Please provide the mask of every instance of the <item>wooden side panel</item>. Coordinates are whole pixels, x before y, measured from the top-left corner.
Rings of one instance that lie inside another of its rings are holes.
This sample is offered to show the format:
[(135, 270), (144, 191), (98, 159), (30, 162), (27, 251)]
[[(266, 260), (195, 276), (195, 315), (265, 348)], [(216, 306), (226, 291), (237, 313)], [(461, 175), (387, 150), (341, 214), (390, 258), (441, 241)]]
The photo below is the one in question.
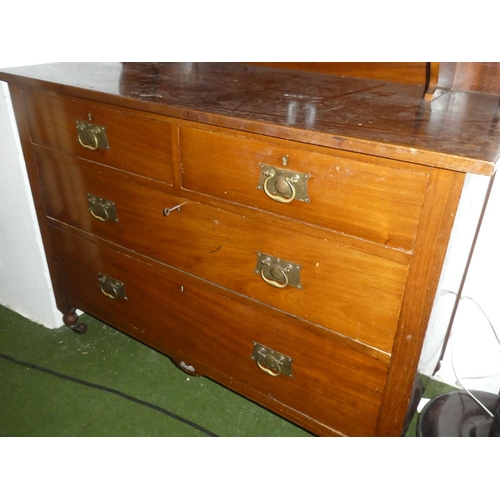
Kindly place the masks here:
[(465, 176), (447, 171), (437, 169), (432, 173), (421, 226), (417, 238), (415, 251), (411, 266), (398, 329), (391, 360), (385, 393), (383, 399), (380, 417), (377, 428), (377, 435), (384, 436), (399, 435), (403, 427), (420, 355), (445, 255)]
[(57, 307), (63, 313), (67, 312), (68, 306), (65, 301), (65, 297), (61, 292), (59, 285), (59, 276), (57, 268), (54, 264), (53, 251), (53, 245), (48, 230), (46, 219), (46, 213), (43, 193), (39, 181), (35, 157), (30, 138), (28, 118), (23, 99), (23, 95), (19, 87), (14, 84), (9, 84), (9, 90), (15, 115), (21, 143), (32, 195), (44, 248), (44, 252), (47, 260), (50, 275)]

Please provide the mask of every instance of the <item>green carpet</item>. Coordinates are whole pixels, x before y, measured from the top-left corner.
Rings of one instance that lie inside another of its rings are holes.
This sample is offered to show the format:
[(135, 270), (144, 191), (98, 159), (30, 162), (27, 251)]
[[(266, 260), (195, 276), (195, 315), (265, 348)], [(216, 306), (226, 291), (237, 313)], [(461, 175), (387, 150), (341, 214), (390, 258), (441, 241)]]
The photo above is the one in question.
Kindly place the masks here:
[[(55, 330), (48, 329), (34, 323), (5, 308), (0, 306), (0, 354), (121, 393), (117, 394), (69, 380), (0, 357), (0, 436), (185, 436), (286, 436), (290, 437), (311, 436), (306, 431), (204, 377), (192, 377), (177, 368), (168, 358), (89, 316), (82, 316), (82, 321), (88, 324), (88, 332), (84, 335), (75, 334), (65, 327)], [(140, 404), (137, 400), (153, 405), (163, 411)], [(122, 395), (133, 397), (133, 402)]]
[[(87, 315), (82, 316), (82, 321), (88, 324), (88, 333), (80, 336), (65, 327), (55, 330), (50, 330), (28, 320), (0, 305), (0, 436), (28, 437), (75, 437), (84, 436), (133, 437), (180, 436), (265, 437), (307, 437), (311, 434), (276, 415), (204, 377), (192, 377), (180, 370), (165, 356)], [(430, 398), (451, 388), (431, 380), (424, 397)], [(410, 425), (407, 436), (415, 436), (416, 416)]]

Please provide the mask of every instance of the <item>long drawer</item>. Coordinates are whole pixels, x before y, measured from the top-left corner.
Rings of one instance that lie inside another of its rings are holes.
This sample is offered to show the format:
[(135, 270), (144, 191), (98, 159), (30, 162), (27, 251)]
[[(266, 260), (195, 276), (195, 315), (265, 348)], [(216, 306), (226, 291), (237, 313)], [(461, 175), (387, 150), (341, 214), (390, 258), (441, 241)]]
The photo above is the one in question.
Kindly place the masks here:
[[(186, 356), (190, 361), (188, 368), (196, 373), (196, 361), (213, 368), (212, 376), (217, 379), (218, 373), (247, 385), (267, 399), (291, 407), (334, 430), (339, 429), (350, 435), (373, 436), (387, 371), (387, 361), (366, 349), (362, 352), (352, 348), (347, 341), (326, 335), (323, 330), (259, 304), (243, 300), (238, 296), (153, 261), (143, 261), (124, 251), (84, 233), (78, 235), (59, 228), (48, 226), (54, 246), (60, 285), (69, 302), (180, 361)], [(285, 356), (288, 366), (277, 370), (280, 355)], [(268, 349), (267, 356), (256, 351), (262, 346)], [(110, 288), (108, 280), (114, 280), (114, 288)]]
[[(171, 126), (169, 122), (155, 119), (153, 115), (130, 111), (126, 109), (73, 98), (67, 98), (34, 92), (23, 92), (29, 123), (32, 143), (39, 145), (152, 178), (169, 184), (173, 183), (172, 164)], [(102, 128), (96, 131), (95, 126)]]
[[(139, 182), (139, 178), (105, 167), (54, 152), (36, 156), (48, 217), (97, 235), (108, 240), (291, 314), (387, 352), (391, 350), (408, 272), (408, 265), (342, 245), (334, 241), (304, 234), (300, 223), (282, 225), (279, 217), (271, 215), (267, 226), (258, 220), (190, 201), (165, 216), (165, 209), (177, 206), (188, 201), (172, 194), (160, 184)], [(107, 218), (110, 211), (99, 212), (102, 203), (113, 203), (113, 217)], [(283, 261), (297, 265), (297, 272), (285, 273)], [(280, 260), (267, 265), (263, 262), (268, 258)], [(91, 199), (99, 199), (97, 205), (92, 205)]]
[(179, 130), (181, 182), (184, 189), (206, 194), (331, 229), (393, 248), (412, 251), (428, 182), (428, 174), (402, 162), (395, 168), (385, 165), (382, 160), (360, 161), (358, 157), (334, 154), (325, 149), (301, 147), (291, 141), (257, 139), (249, 134), (230, 132), (223, 133), (216, 129), (203, 129), (181, 126)]

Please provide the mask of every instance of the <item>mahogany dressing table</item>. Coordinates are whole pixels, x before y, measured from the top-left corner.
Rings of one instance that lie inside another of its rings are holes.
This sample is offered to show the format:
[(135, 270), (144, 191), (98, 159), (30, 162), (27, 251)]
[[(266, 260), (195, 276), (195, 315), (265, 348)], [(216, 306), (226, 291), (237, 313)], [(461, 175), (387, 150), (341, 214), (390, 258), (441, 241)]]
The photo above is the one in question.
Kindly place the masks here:
[(282, 63), (60, 63), (0, 71), (0, 80), (8, 81), (56, 299), (66, 325), (79, 334), (86, 331), (76, 311), (87, 312), (170, 357), (185, 372), (207, 376), (318, 435), (401, 436), (412, 405), (412, 389), (455, 216), (467, 175), (492, 176), (499, 154), (499, 64), (481, 63)]

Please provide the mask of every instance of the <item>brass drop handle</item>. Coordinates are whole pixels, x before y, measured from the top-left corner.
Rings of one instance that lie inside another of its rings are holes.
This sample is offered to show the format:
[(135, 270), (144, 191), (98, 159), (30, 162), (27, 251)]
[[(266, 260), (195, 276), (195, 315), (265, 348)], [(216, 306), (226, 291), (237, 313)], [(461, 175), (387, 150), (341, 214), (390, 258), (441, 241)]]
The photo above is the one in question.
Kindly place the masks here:
[(294, 184), (298, 179), (294, 177), (293, 178), (286, 176), (280, 176), (275, 179), (275, 184), (281, 184), (281, 188), (280, 191), (282, 191), (285, 186), (289, 187), (291, 191), (291, 196), (287, 198), (282, 196), (271, 193), (268, 185), (271, 180), (275, 178), (275, 174), (274, 170), (268, 170), (265, 174), (267, 177), (263, 185), (263, 188), (266, 195), (273, 200), (278, 202), (287, 204), (292, 202), (295, 198), (296, 194), (296, 190)]
[(289, 377), (293, 377), (291, 364), (292, 364), (293, 359), (288, 356), (254, 341), (254, 346), (251, 359), (255, 360), (258, 367), (264, 372), (272, 377), (276, 377), (282, 374)]
[(103, 274), (99, 272), (98, 276), (99, 284), (101, 292), (107, 297), (113, 300), (119, 299), (123, 299), (127, 300), (127, 298), (124, 287), (124, 283)]
[(84, 132), (79, 130), (78, 136), (78, 140), (81, 146), (88, 150), (93, 151), (97, 150), (99, 146), (99, 143), (97, 138), (92, 129), (85, 129), (85, 138), (89, 140), (89, 143), (83, 142), (82, 137)]
[[(78, 141), (81, 146), (87, 150), (94, 151), (99, 148), (106, 149), (110, 149), (109, 146), (106, 134), (106, 127), (97, 124), (91, 121), (87, 122), (85, 121), (77, 120), (76, 124)], [(90, 114), (88, 119), (91, 119)]]
[(99, 210), (103, 212), (104, 216), (102, 216), (94, 212), (94, 205), (89, 205), (89, 210), (92, 216), (96, 219), (103, 222), (110, 220), (109, 214), (105, 206), (101, 204), (101, 205), (98, 206)]
[(115, 300), (119, 298), (118, 294), (118, 290), (114, 287), (110, 286), (108, 288), (113, 292), (111, 293), (107, 292), (104, 288), (102, 284), (100, 287), (102, 293), (107, 297), (113, 300)]
[(87, 192), (88, 209), (91, 215), (96, 219), (102, 222), (113, 221), (118, 222), (116, 211), (116, 204), (112, 201), (97, 196)]
[(259, 275), (264, 282), (272, 287), (282, 289), (288, 287), (302, 289), (300, 274), (301, 266), (295, 263), (270, 255), (261, 252), (257, 252), (257, 261), (254, 273)]
[(259, 368), (266, 373), (271, 376), (276, 377), (281, 374), (281, 365), (275, 357), (270, 354), (266, 354), (268, 355), (262, 356), (266, 366), (260, 362), (261, 356), (257, 357), (256, 362)]
[(273, 273), (273, 271), (278, 271), (283, 277), (285, 281), (281, 283), (272, 279), (267, 278), (264, 273), (265, 267), (262, 267), (260, 271), (260, 275), (264, 282), (276, 288), (282, 289), (288, 286), (288, 269), (276, 265), (271, 268), (270, 273)]

